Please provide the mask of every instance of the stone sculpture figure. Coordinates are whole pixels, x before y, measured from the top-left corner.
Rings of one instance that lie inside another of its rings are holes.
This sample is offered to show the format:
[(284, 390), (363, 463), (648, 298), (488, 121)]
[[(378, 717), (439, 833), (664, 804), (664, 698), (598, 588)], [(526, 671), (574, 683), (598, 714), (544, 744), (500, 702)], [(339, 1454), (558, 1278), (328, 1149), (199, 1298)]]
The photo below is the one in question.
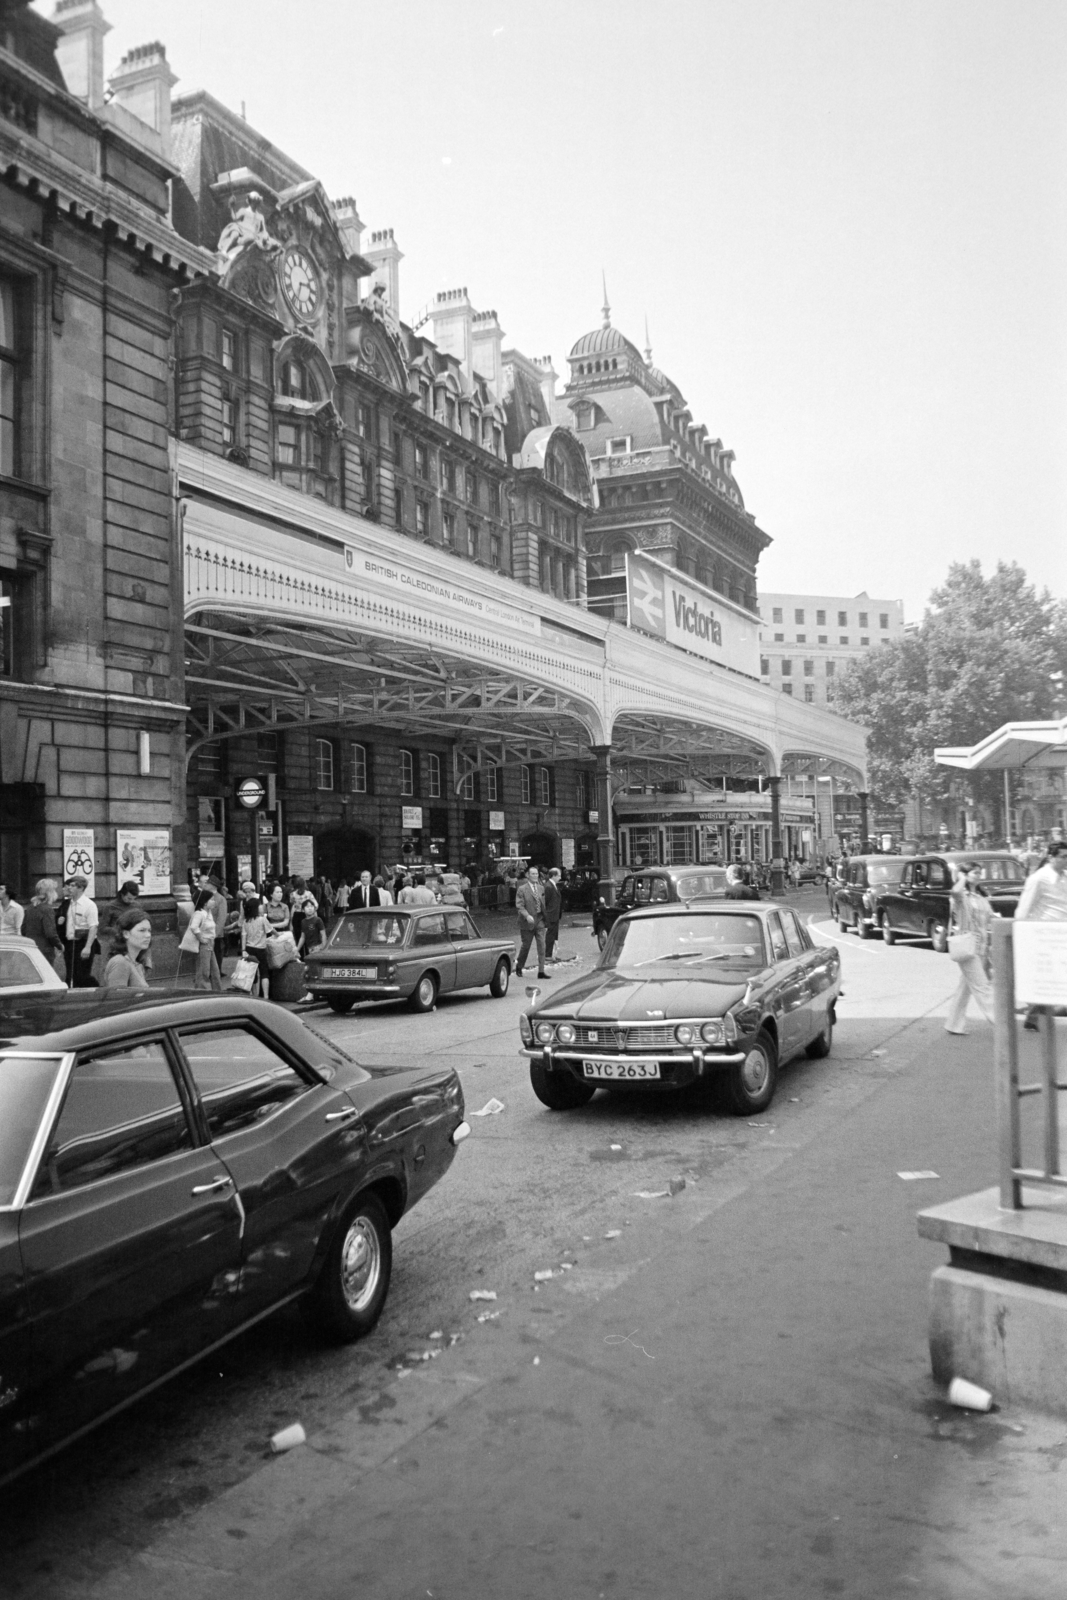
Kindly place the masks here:
[(284, 246), (269, 234), (262, 210), (262, 196), (253, 189), (243, 199), (235, 196), (230, 199), (231, 222), (226, 225), (220, 236), (217, 247), (219, 270), (224, 276), (249, 246), (253, 245), (268, 256), (278, 255)]

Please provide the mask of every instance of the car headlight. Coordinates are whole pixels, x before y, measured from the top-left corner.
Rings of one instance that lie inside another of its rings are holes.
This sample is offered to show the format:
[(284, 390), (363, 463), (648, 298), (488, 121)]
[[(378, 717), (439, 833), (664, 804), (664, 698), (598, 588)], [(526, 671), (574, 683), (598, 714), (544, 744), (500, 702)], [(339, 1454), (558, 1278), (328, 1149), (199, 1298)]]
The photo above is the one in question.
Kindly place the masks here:
[(552, 1042), (554, 1030), (552, 1024), (545, 1022), (536, 1024), (536, 1037), (539, 1042), (544, 1043), (548, 1043)]
[(533, 1028), (528, 1014), (522, 1013), (520, 1016), (520, 1036), (523, 1043), (527, 1045), (532, 1044), (533, 1040)]
[(862, 903), (865, 909), (869, 911), (871, 909), (872, 903), (871, 896), (865, 893), (862, 897)]
[(701, 1037), (706, 1043), (718, 1045), (723, 1043), (725, 1039), (724, 1023), (720, 1018), (706, 1023), (701, 1027)]
[(558, 1025), (556, 1032), (559, 1042), (563, 1044), (570, 1044), (574, 1043), (576, 1036), (576, 1031), (573, 1025), (565, 1023)]
[(681, 1024), (675, 1028), (675, 1037), (678, 1043), (685, 1045), (692, 1043), (695, 1031), (691, 1025), (685, 1024)]

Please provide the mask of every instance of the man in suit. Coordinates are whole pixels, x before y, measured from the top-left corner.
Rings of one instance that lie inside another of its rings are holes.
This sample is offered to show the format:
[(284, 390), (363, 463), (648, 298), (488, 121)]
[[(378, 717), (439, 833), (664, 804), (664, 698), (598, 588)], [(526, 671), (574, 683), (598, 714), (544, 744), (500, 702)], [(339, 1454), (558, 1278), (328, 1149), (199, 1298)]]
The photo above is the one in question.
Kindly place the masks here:
[(544, 887), (546, 925), (546, 938), (545, 943), (546, 959), (550, 960), (554, 959), (554, 949), (558, 937), (562, 908), (562, 897), (560, 885), (561, 873), (559, 869), (554, 868), (549, 871)]
[(349, 900), (349, 909), (356, 910), (379, 906), (384, 903), (379, 890), (373, 886), (370, 872), (366, 870), (361, 873), (359, 883), (353, 888)]
[(529, 955), (531, 943), (535, 941), (538, 955), (538, 977), (546, 979), (551, 976), (545, 971), (546, 953), (546, 929), (545, 898), (538, 867), (531, 865), (524, 880), (519, 883), (516, 892), (516, 907), (518, 916), (520, 936), (520, 946), (515, 970), (516, 976), (522, 975), (525, 962)]

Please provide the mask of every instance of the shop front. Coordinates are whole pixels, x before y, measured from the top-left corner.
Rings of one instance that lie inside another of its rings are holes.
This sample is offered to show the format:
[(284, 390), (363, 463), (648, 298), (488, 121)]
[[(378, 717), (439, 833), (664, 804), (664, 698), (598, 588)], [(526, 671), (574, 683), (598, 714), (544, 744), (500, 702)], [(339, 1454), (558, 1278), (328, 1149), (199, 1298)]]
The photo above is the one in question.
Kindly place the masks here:
[[(732, 795), (701, 793), (681, 795), (619, 796), (614, 803), (618, 864), (625, 867), (726, 863), (732, 861), (769, 862), (771, 858), (771, 795), (752, 792)], [(807, 859), (815, 854), (815, 822), (812, 802), (782, 799), (780, 808), (785, 859)]]

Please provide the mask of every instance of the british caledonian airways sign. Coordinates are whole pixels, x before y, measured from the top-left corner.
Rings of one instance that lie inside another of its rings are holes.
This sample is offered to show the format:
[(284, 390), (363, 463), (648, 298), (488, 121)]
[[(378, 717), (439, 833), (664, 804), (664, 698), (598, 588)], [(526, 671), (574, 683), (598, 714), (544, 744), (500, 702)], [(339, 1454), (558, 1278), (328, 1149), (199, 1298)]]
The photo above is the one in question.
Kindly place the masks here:
[(506, 604), (490, 592), (479, 593), (431, 573), (391, 561), (385, 561), (369, 556), (352, 546), (346, 546), (345, 557), (348, 570), (376, 585), (392, 589), (412, 603), (425, 605), (435, 611), (442, 606), (460, 612), (469, 618), (494, 623), (523, 634), (536, 635), (541, 633), (541, 622), (537, 615)]
[(641, 553), (630, 553), (627, 558), (627, 585), (630, 626), (659, 637), (683, 649), (758, 679), (759, 675), (759, 619), (676, 573), (673, 569)]

